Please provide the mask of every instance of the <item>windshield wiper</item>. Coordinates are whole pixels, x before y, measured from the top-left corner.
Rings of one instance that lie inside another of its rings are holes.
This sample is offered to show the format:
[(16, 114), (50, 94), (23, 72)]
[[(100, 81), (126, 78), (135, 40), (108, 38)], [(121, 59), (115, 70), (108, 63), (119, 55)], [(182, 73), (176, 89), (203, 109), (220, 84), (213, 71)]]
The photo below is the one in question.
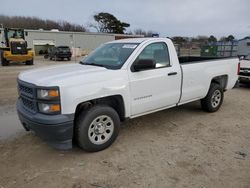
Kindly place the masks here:
[(89, 65), (102, 67), (106, 68), (107, 67), (101, 64), (92, 63), (84, 62), (80, 61), (80, 64), (85, 65)]

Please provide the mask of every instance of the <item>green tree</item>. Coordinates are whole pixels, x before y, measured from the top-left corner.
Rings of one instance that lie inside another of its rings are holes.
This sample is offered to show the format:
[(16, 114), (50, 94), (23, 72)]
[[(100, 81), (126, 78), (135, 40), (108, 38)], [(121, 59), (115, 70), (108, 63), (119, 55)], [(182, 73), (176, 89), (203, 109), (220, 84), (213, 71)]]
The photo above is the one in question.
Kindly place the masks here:
[(217, 38), (215, 36), (211, 35), (208, 39), (208, 42), (212, 43), (217, 42)]
[(94, 20), (95, 20), (97, 24), (92, 24), (89, 26), (96, 28), (98, 32), (116, 33), (120, 34), (124, 34), (124, 32), (126, 29), (126, 28), (130, 26), (130, 24), (123, 22), (122, 22), (119, 20), (113, 15), (108, 13), (102, 12), (95, 15), (94, 16)]
[(179, 36), (174, 36), (173, 38), (172, 36), (172, 41), (176, 44), (180, 45), (181, 46), (186, 43), (188, 42), (187, 38)]
[(220, 41), (225, 42), (230, 42), (234, 40), (236, 38), (232, 35), (230, 35), (227, 37), (224, 36), (220, 38)]
[(232, 35), (229, 35), (226, 39), (226, 41), (232, 41), (236, 38)]

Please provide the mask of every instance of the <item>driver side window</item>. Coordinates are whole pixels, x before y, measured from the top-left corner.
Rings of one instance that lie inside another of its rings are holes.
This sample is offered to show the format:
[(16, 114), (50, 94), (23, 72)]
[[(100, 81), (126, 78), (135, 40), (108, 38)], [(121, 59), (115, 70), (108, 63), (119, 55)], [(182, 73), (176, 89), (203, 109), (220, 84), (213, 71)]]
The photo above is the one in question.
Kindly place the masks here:
[(166, 67), (170, 66), (170, 61), (169, 54), (167, 46), (164, 42), (159, 42), (157, 43), (153, 43), (144, 48), (144, 49), (138, 57), (137, 56), (136, 62), (138, 62), (140, 60), (151, 60), (155, 61), (156, 65), (155, 68), (159, 68)]

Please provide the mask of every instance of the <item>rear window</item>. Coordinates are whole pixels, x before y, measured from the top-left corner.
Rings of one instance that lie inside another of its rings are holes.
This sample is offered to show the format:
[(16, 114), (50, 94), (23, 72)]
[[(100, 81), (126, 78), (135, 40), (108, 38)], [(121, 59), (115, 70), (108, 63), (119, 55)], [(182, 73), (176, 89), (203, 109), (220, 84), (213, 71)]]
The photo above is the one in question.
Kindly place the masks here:
[(58, 47), (58, 50), (61, 51), (70, 51), (70, 48), (68, 47)]

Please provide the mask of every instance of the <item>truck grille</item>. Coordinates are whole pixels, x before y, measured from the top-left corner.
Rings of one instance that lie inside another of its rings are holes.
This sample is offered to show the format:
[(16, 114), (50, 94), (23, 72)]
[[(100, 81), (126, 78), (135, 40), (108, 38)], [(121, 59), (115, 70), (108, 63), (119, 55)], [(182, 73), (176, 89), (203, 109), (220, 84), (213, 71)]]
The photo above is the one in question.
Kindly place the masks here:
[(19, 90), (20, 92), (25, 94), (26, 95), (27, 95), (31, 97), (33, 97), (33, 89), (29, 87), (22, 85), (19, 84)]
[(32, 100), (22, 97), (21, 98), (22, 104), (23, 104), (25, 108), (33, 112), (37, 111), (36, 110), (36, 105)]
[(29, 84), (25, 82), (23, 82), (18, 80), (18, 88), (20, 99), (21, 102), (25, 109), (26, 109), (31, 112), (35, 113), (37, 110), (37, 108), (36, 103), (34, 99), (35, 99), (35, 86), (31, 85), (33, 84)]

